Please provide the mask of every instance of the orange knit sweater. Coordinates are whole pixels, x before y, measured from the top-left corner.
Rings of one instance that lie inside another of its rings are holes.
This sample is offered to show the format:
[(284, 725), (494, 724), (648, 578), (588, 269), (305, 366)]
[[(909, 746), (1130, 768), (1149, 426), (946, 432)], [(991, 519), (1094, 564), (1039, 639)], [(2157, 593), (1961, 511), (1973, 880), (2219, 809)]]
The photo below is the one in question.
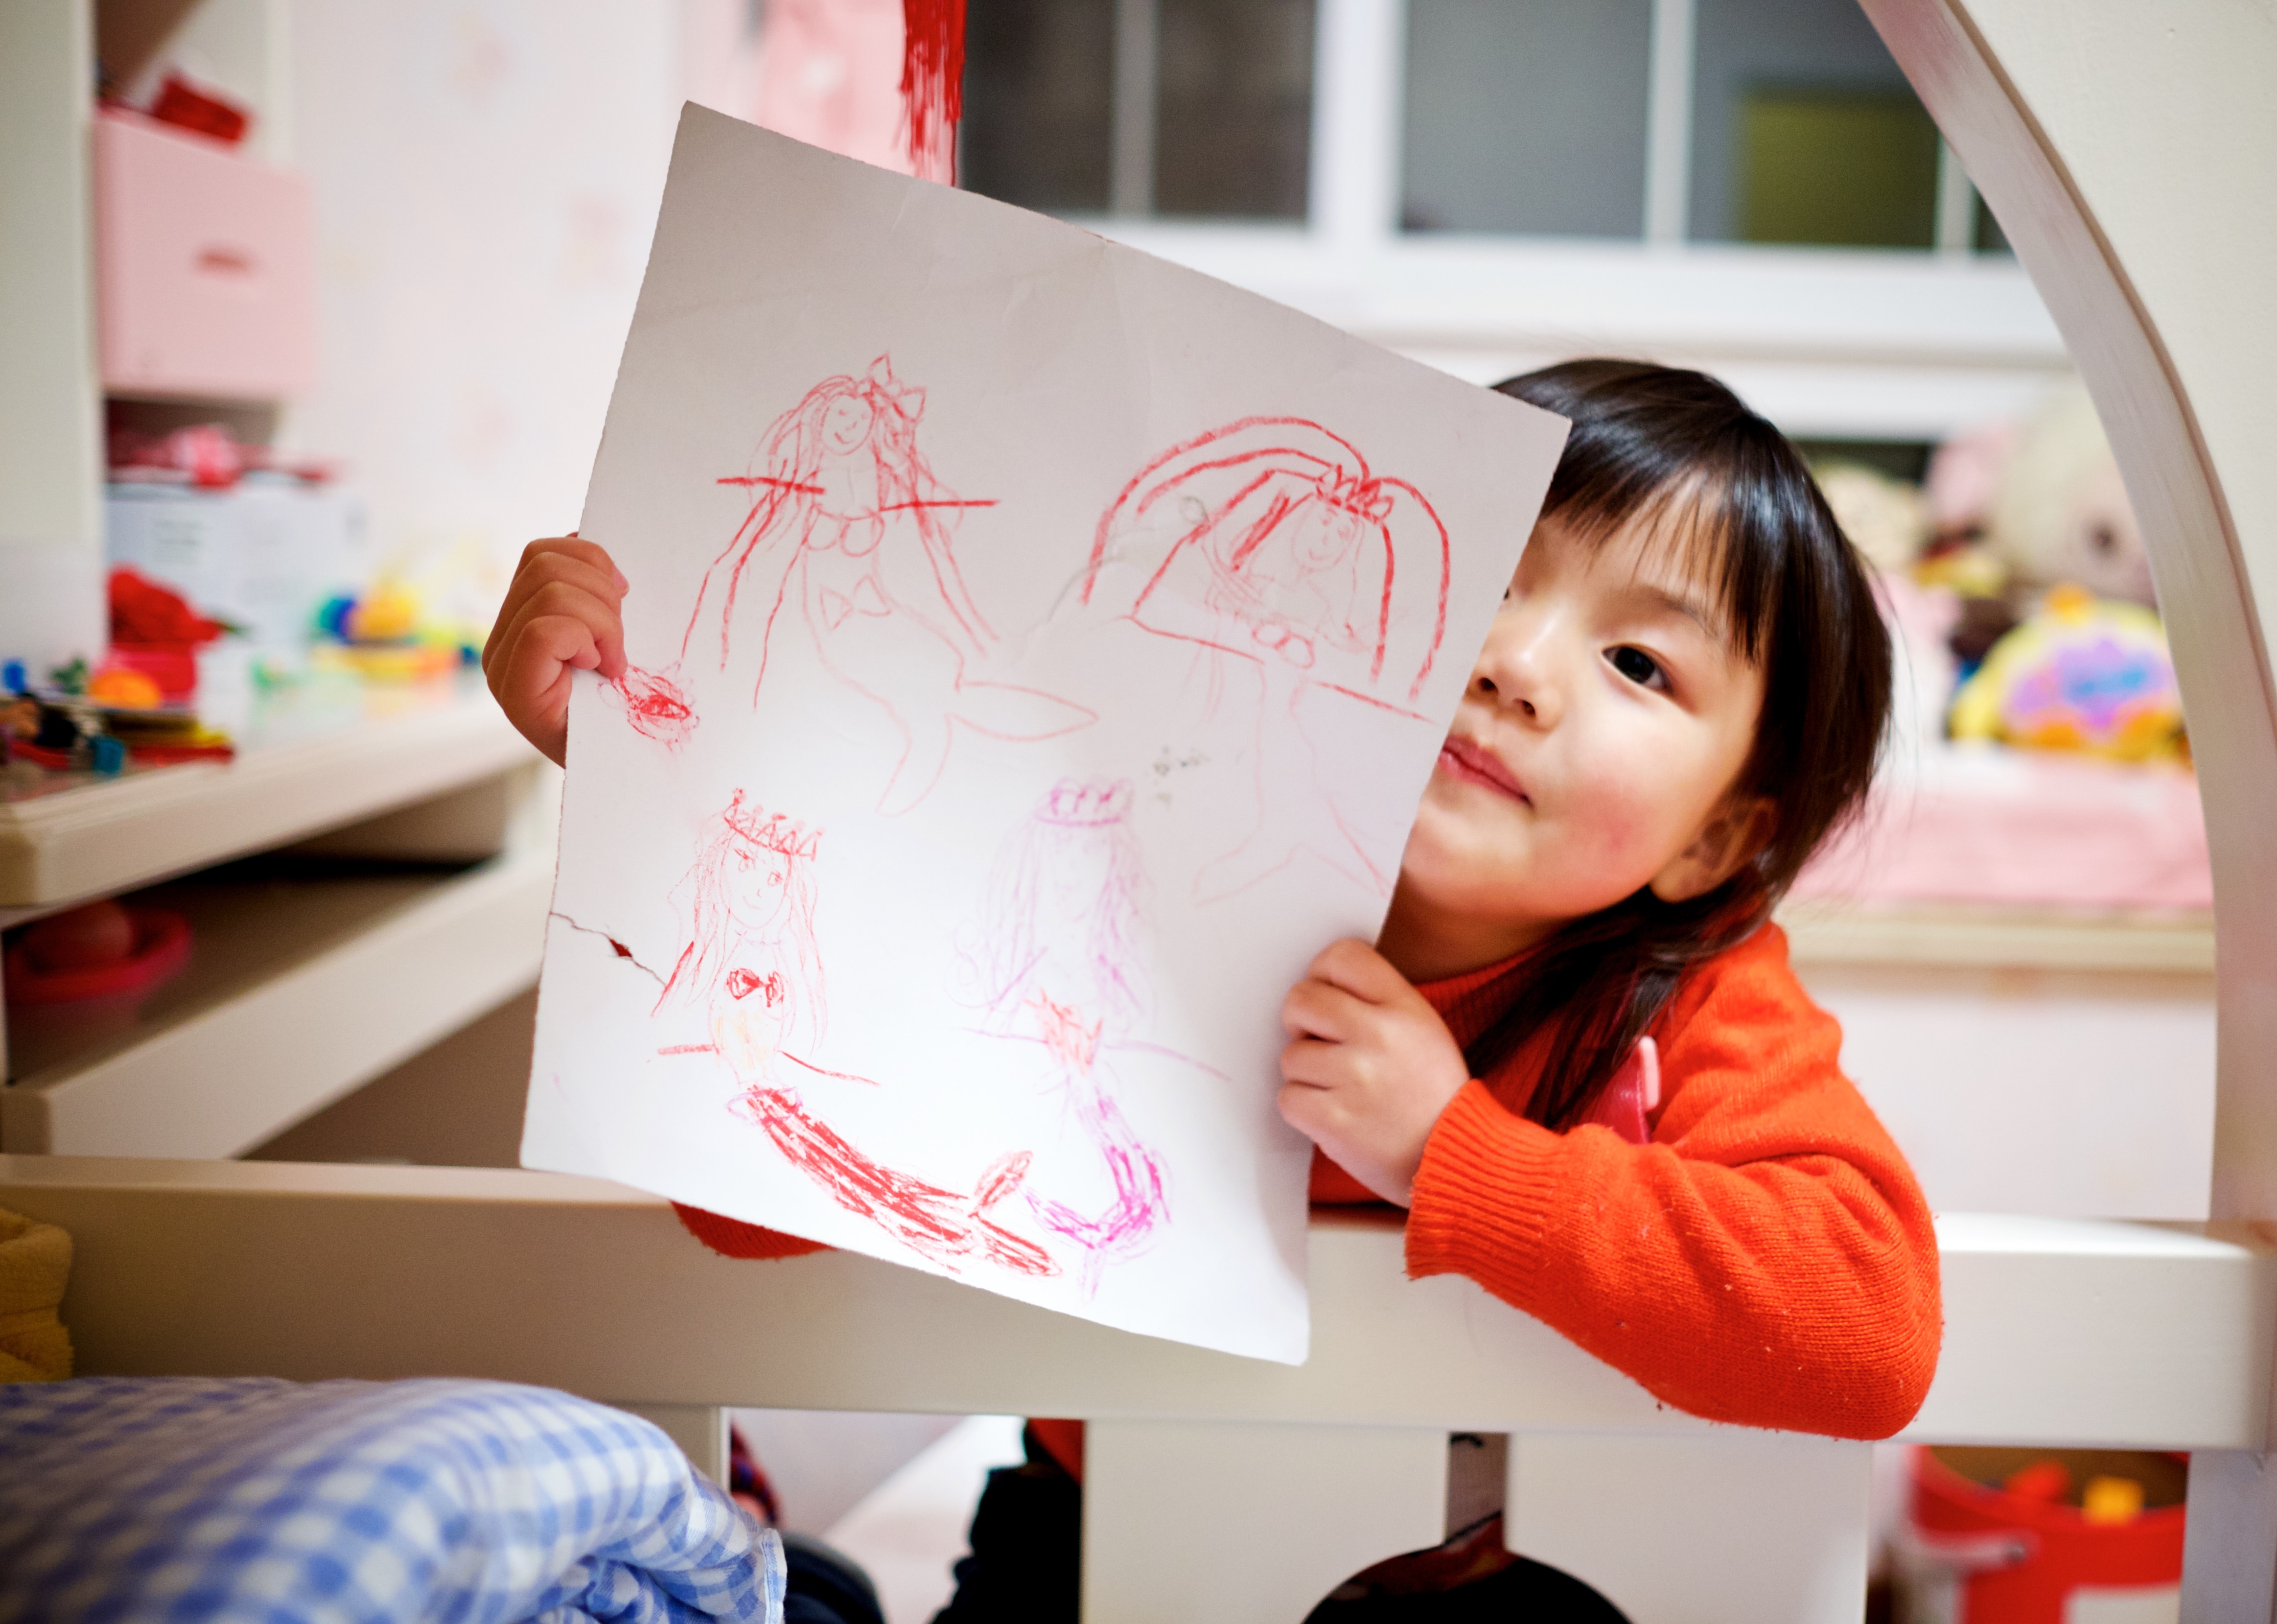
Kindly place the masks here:
[[(1838, 1023), (1811, 1003), (1789, 968), (1785, 935), (1774, 925), (1692, 971), (1654, 1026), (1663, 1091), (1646, 1145), (1592, 1125), (1556, 1135), (1521, 1116), (1547, 1054), (1539, 1039), (1458, 1093), (1433, 1129), (1415, 1184), (1405, 1236), (1409, 1274), (1460, 1273), (1560, 1332), (1675, 1407), (1715, 1420), (1854, 1438), (1887, 1437), (1914, 1415), (1934, 1373), (1941, 1332), (1937, 1249), (1928, 1209), (1901, 1156), (1839, 1066)], [(1466, 1047), (1504, 1009), (1526, 968), (1523, 958), (1420, 988)], [(710, 1247), (739, 1257), (781, 1257), (820, 1249), (817, 1244), (682, 1207), (682, 1221)], [(1316, 1154), (1312, 1186), (1316, 1203), (1367, 1202), (1375, 1198), (1339, 1167)]]

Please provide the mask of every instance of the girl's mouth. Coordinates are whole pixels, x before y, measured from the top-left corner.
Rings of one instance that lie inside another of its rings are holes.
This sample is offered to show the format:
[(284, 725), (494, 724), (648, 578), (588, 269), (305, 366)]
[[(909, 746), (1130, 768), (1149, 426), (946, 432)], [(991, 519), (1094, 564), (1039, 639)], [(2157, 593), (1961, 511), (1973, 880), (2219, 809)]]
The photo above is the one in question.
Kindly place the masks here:
[(1530, 799), (1510, 770), (1492, 754), (1478, 745), (1458, 737), (1450, 737), (1443, 745), (1437, 762), (1439, 768), (1458, 780), (1475, 784), (1530, 805)]

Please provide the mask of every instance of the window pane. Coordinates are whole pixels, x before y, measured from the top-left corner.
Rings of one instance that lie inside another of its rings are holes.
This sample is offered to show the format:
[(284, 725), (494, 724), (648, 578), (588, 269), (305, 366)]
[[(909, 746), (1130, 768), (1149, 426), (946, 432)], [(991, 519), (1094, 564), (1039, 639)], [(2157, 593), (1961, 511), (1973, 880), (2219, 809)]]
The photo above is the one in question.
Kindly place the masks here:
[(1314, 26), (1313, 0), (1159, 0), (1154, 208), (1156, 214), (1302, 219), (1306, 211)]
[(1104, 211), (1108, 203), (1114, 0), (988, 0), (969, 10), (960, 177), (967, 188), (1029, 208), (1056, 212)]
[(1973, 240), (1973, 248), (1981, 253), (2013, 255), (2014, 250), (1998, 221), (1980, 194), (1976, 201)]
[(1937, 158), (1935, 128), (1854, 0), (1697, 0), (1690, 231), (1694, 239), (1927, 247), (1934, 241)]
[(1406, 229), (1637, 238), (1641, 234), (1646, 168), (1651, 3), (1643, 0), (1409, 0), (1402, 216)]

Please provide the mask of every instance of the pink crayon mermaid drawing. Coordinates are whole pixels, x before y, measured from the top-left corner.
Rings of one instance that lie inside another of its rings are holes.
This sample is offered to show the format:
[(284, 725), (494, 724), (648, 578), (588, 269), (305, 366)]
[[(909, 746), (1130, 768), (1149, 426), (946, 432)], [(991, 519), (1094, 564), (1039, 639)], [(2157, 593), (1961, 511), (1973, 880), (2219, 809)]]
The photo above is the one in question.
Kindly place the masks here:
[(1117, 1100), (1113, 1042), (1128, 1036), (1142, 1005), (1131, 969), (1138, 950), (1138, 895), (1143, 877), (1137, 839), (1129, 824), (1132, 793), (1127, 781), (1084, 785), (1065, 779), (1050, 791), (1001, 858), (992, 881), (980, 948), (967, 956), (981, 979), (989, 1031), (1039, 1042), (1048, 1058), (1050, 1081), (1086, 1166), (1076, 1170), (1093, 1193), (1086, 1198), (1052, 1191), (1057, 1180), (1040, 1170), (1021, 1192), (1040, 1223), (1081, 1248), (1083, 1285), (1095, 1292), (1106, 1264), (1141, 1250), (1169, 1218), (1165, 1176), (1160, 1160), (1132, 1128)]

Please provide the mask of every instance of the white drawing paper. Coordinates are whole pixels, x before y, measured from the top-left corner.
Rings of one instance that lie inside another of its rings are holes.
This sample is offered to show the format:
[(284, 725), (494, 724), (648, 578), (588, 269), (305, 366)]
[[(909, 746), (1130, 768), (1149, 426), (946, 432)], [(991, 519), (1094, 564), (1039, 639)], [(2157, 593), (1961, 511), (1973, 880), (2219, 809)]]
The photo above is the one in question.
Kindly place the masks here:
[(685, 114), (582, 527), (628, 574), (626, 679), (578, 679), (523, 1163), (617, 1180), (715, 1211), (1140, 1332), (1291, 1363), (1306, 1355), (1306, 1142), (1276, 1115), (1279, 1002), (1322, 945), (1379, 929), (1414, 806), (1563, 444), (1562, 421), (1066, 224), (859, 164), (690, 106)]

